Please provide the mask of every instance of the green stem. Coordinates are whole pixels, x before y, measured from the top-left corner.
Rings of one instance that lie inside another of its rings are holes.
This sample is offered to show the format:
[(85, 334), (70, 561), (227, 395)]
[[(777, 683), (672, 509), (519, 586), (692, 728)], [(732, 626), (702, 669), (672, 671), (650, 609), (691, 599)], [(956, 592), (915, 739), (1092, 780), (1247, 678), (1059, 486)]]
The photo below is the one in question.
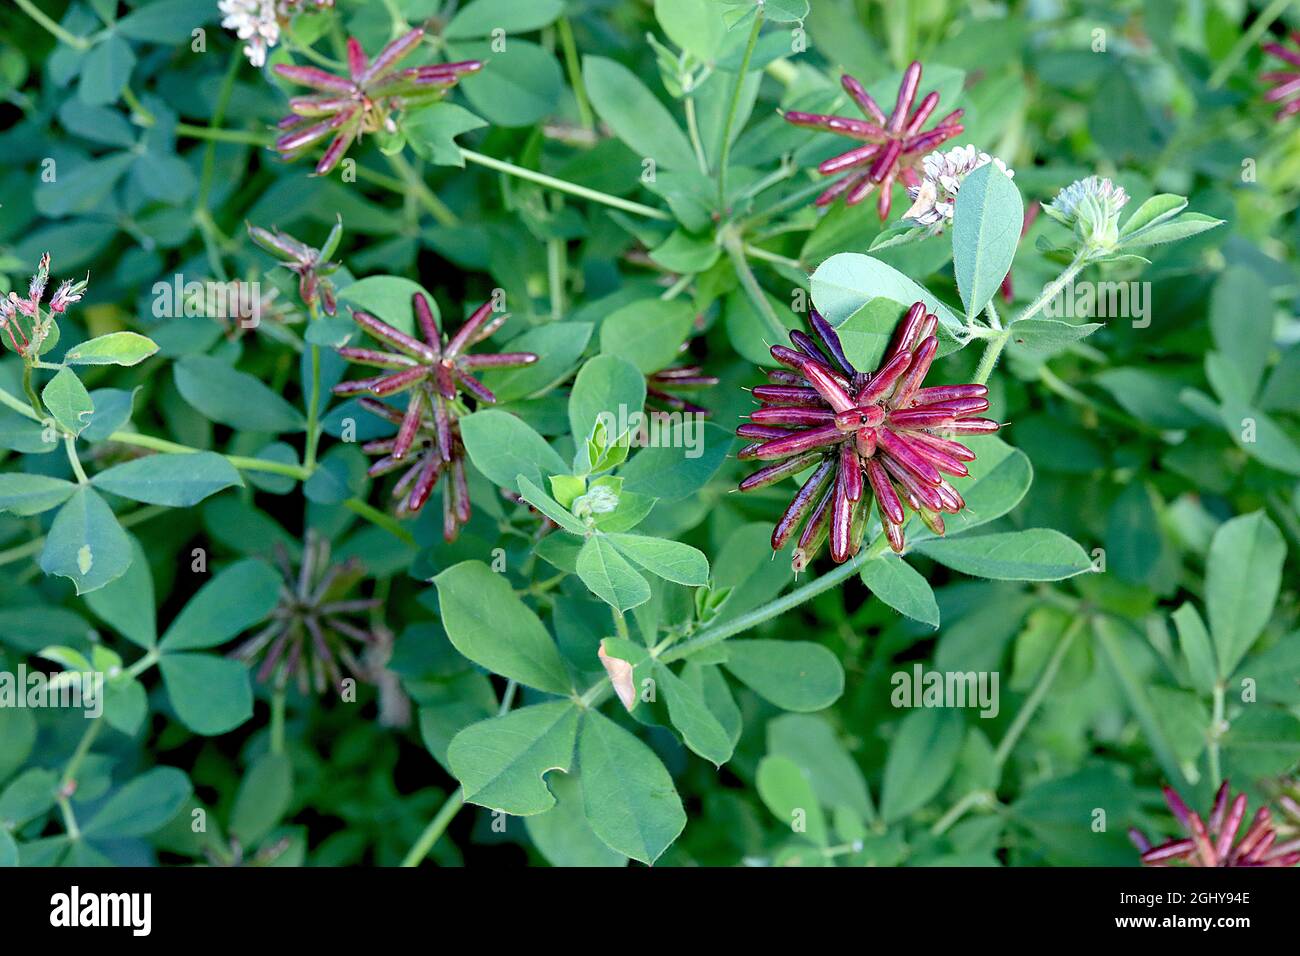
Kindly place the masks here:
[(457, 788), (447, 799), (433, 819), (401, 862), (403, 868), (417, 867), (428, 854), (464, 804), (464, 788)]
[(547, 241), (547, 254), (548, 282), (550, 302), (550, 316), (552, 321), (558, 321), (563, 318), (565, 306), (564, 288), (565, 258), (566, 249), (564, 239), (552, 238)]
[(691, 638), (665, 652), (659, 659), (665, 664), (682, 659), (787, 612), (814, 597), (838, 585), (860, 570), (862, 564), (880, 556), (888, 545), (883, 533), (859, 556), (777, 599), (725, 622), (705, 628)]
[(396, 519), (359, 498), (354, 497), (343, 501), (344, 506), (358, 515), (390, 533), (406, 544), (414, 546), (416, 542), (413, 536)]
[[(299, 465), (243, 456), (225, 454), (224, 456), (232, 465), (243, 470), (263, 472), (283, 475), (301, 480), (305, 480), (311, 476), (311, 471)], [(163, 439), (137, 433), (119, 431), (111, 433), (107, 441), (147, 448), (166, 453), (194, 453), (202, 450), (189, 446)]]
[(437, 197), (402, 155), (395, 154), (386, 157), (390, 165), (427, 211), (443, 226), (454, 227), (460, 225), (459, 217)]
[[(310, 347), (311, 383), (307, 412), (306, 433), (306, 440), (304, 456), (304, 467), (309, 473), (315, 470), (320, 437), (319, 412), (321, 385), (321, 372), (320, 349), (313, 343)], [(314, 299), (309, 305), (309, 318), (312, 323), (320, 318), (317, 303)]]
[(690, 140), (697, 159), (698, 166), (702, 174), (708, 175), (708, 165), (699, 130), (697, 115), (693, 96), (688, 95), (685, 100), (684, 108)]
[(626, 640), (630, 639), (629, 631), (624, 613), (619, 609), (615, 607), (611, 607), (612, 615), (617, 636), (621, 639)]
[[(464, 804), (464, 795), (463, 788), (458, 788), (447, 799), (441, 808), (402, 861), (401, 866), (405, 868), (418, 866), (428, 854)], [(498, 716), (502, 716), (509, 711), (514, 699), (518, 684), (511, 678), (503, 692), (498, 710)]]
[(944, 834), (970, 810), (979, 806), (989, 806), (994, 802), (995, 798), (994, 794), (987, 790), (974, 790), (967, 793), (944, 814), (931, 828), (930, 832), (932, 836), (938, 837)]
[(90, 482), (79, 459), (75, 445), (76, 440), (74, 435), (66, 434), (64, 437), (65, 448), (75, 476), (76, 476), (78, 483), (84, 485)]
[(749, 265), (744, 243), (739, 233), (732, 229), (728, 229), (724, 232), (723, 243), (743, 289), (756, 310), (766, 323), (775, 343), (784, 342), (788, 331), (776, 314)]
[(754, 21), (731, 95), (725, 122), (722, 131), (718, 168), (718, 208), (723, 211), (726, 206), (726, 180), (731, 144), (731, 130), (736, 118), (741, 94), (754, 50), (756, 46), (764, 19), (762, 6), (758, 6)]
[(595, 129), (594, 116), (587, 95), (582, 77), (578, 53), (570, 19), (566, 16), (557, 20), (557, 29), (571, 86), (575, 99), (582, 127), (590, 132)]
[(1293, 0), (1274, 0), (1256, 19), (1242, 35), (1225, 58), (1213, 72), (1208, 82), (1208, 89), (1213, 90), (1220, 88), (1237, 65), (1254, 46), (1262, 35), (1290, 4)]
[(1012, 325), (1037, 314), (1071, 281), (1086, 264), (1087, 260), (1085, 253), (1080, 251), (1061, 275), (1043, 289), (1042, 293), (1008, 324), (1008, 328), (989, 336), (974, 379), (975, 384), (985, 384), (1010, 338)]
[(589, 188), (465, 149), (461, 149), (462, 156), (467, 161), (559, 191), (600, 203), (618, 209), (662, 221), (673, 221), (672, 215), (664, 211)]
[(1207, 745), (1207, 757), (1212, 786), (1216, 787), (1222, 782), (1220, 758), (1220, 735), (1225, 713), (1225, 688), (1223, 683), (1216, 681), (1213, 691), (1213, 710)]
[(285, 713), (287, 693), (285, 687), (276, 687), (272, 694), (271, 704), (270, 747), (271, 753), (282, 754), (285, 748)]
[(29, 0), (15, 0), (16, 5), (61, 42), (77, 50), (88, 50), (92, 44), (90, 39), (72, 34), (38, 8)]
[(269, 146), (272, 140), (268, 135), (255, 131), (236, 130), (197, 125), (186, 123), (177, 123), (175, 129), (178, 135), (214, 142), (222, 142), (258, 146)]
[(1079, 616), (1066, 630), (1031, 691), (996, 750), (994, 756), (994, 764), (999, 774), (1006, 763), (1024, 731), (1048, 692), (1074, 640), (1087, 623), (1087, 617)]
[(800, 261), (765, 250), (759, 247), (746, 244), (743, 248), (746, 256), (797, 270), (804, 271), (804, 266)]

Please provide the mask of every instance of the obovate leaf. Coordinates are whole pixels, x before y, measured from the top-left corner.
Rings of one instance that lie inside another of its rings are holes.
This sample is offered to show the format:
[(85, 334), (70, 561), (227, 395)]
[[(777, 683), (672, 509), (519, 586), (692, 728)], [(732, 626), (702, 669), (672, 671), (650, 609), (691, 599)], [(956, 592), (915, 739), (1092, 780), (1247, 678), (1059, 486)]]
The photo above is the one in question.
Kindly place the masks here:
[(586, 815), (593, 831), (612, 849), (648, 865), (652, 865), (685, 828), (686, 815), (671, 776), (653, 751), (637, 737), (594, 710), (585, 713), (578, 735), (578, 764), (583, 786)]
[(189, 507), (228, 487), (244, 487), (239, 473), (224, 456), (211, 452), (201, 451), (182, 454), (157, 454), (116, 465), (96, 475), (92, 482), (96, 488), (138, 501), (173, 507)]
[(954, 270), (958, 287), (969, 321), (979, 315), (997, 291), (1011, 267), (1023, 224), (1023, 206), (1019, 191), (1010, 178), (992, 161), (967, 174), (955, 201), (952, 235)]
[(557, 770), (568, 773), (571, 768), (579, 720), (579, 709), (567, 700), (529, 706), (504, 715), (475, 723), (458, 733), (448, 748), (447, 758), (453, 774), (461, 782), (466, 801), (518, 816), (543, 813), (555, 806), (555, 800), (544, 779), (550, 771)]
[(63, 576), (72, 580), (78, 594), (94, 591), (125, 573), (131, 561), (130, 542), (116, 517), (100, 495), (87, 485), (80, 485), (61, 507), (51, 526), (39, 563), (45, 573)]
[(844, 671), (837, 657), (826, 647), (812, 642), (759, 639), (732, 640), (726, 645), (728, 655), (724, 665), (734, 676), (768, 701), (786, 710), (801, 712), (817, 711), (829, 706), (842, 695), (844, 684)]
[(1271, 616), (1280, 589), (1282, 568), (1286, 553), (1285, 544), (1277, 528), (1261, 510), (1226, 521), (1214, 534), (1207, 561), (1205, 581), (1207, 614), (1217, 653), (1220, 678), (1229, 677), (1260, 634)]
[(1043, 581), (1061, 580), (1091, 570), (1091, 560), (1076, 542), (1054, 529), (1028, 529), (1019, 531), (985, 535), (923, 541), (915, 547), (920, 553), (953, 569), (970, 575), (998, 580)]

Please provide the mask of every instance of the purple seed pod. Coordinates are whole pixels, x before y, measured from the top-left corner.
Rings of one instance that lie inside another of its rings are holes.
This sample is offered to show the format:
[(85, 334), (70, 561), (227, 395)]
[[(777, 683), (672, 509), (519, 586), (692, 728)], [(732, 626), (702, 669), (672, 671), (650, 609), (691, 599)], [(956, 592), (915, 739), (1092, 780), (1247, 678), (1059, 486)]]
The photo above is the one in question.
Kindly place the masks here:
[(1128, 835), (1139, 851), (1143, 864), (1151, 866), (1166, 866), (1176, 862), (1193, 866), (1216, 867), (1293, 867), (1300, 864), (1300, 839), (1277, 844), (1278, 831), (1268, 806), (1260, 806), (1244, 835), (1234, 844), (1246, 811), (1248, 799), (1244, 792), (1231, 799), (1229, 780), (1224, 780), (1216, 794), (1208, 825), (1198, 813), (1193, 812), (1172, 788), (1165, 786), (1163, 792), (1173, 815), (1188, 836), (1175, 838), (1155, 847), (1141, 831), (1131, 829)]

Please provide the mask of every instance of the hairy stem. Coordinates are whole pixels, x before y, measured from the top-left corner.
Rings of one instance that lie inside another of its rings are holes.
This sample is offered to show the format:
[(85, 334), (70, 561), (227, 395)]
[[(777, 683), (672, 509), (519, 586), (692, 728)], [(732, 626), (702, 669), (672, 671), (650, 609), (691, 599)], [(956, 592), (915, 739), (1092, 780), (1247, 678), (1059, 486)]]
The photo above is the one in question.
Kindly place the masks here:
[(724, 231), (723, 243), (742, 287), (755, 309), (764, 320), (775, 343), (783, 343), (789, 331), (780, 320), (757, 280), (749, 264), (744, 243), (738, 232), (729, 229)]
[(392, 516), (378, 509), (359, 498), (354, 497), (343, 501), (344, 506), (366, 520), (385, 530), (406, 544), (414, 546), (416, 543), (414, 537)]
[(563, 15), (557, 22), (557, 31), (564, 57), (565, 64), (576, 103), (581, 125), (586, 130), (591, 131), (595, 129), (594, 116), (587, 95), (582, 77), (578, 53), (570, 19)]

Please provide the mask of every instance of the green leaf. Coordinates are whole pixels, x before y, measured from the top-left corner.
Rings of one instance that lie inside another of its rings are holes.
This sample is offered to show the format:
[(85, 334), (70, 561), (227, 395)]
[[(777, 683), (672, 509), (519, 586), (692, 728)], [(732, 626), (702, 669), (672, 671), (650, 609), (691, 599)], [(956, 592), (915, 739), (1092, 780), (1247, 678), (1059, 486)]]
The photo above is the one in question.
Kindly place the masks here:
[(110, 33), (103, 41), (95, 45), (85, 57), (82, 65), (78, 96), (84, 102), (91, 105), (101, 105), (115, 102), (127, 84), (136, 61), (130, 45), (126, 40), (114, 33)]
[(43, 815), (55, 806), (58, 778), (52, 770), (29, 768), (8, 784), (0, 794), (0, 830), (18, 829), (32, 820)]
[(252, 848), (279, 822), (290, 807), (293, 793), (292, 765), (288, 756), (282, 753), (267, 752), (259, 756), (248, 769), (240, 784), (231, 813), (229, 828), (231, 835), (237, 838), (244, 847)]
[(553, 54), (537, 44), (512, 37), (501, 50), (486, 42), (461, 42), (447, 45), (447, 55), (454, 60), (480, 59), (490, 63), (483, 71), (465, 76), (458, 85), (475, 111), (494, 125), (509, 127), (530, 126), (557, 110), (564, 88), (563, 73)]
[(665, 35), (680, 48), (704, 63), (711, 63), (716, 60), (723, 47), (727, 32), (720, 5), (712, 0), (654, 0), (654, 15)]
[(549, 388), (568, 376), (586, 348), (592, 333), (591, 323), (566, 321), (536, 327), (509, 341), (502, 350), (531, 352), (539, 356), (539, 361), (521, 368), (495, 371), (485, 371), (482, 377), (484, 384), (496, 395), (499, 402), (512, 402), (532, 396)]
[(92, 817), (82, 825), (82, 833), (89, 837), (118, 839), (145, 836), (159, 829), (173, 818), (192, 794), (191, 782), (182, 771), (171, 767), (155, 767), (125, 785)]
[(216, 18), (218, 11), (204, 0), (155, 0), (147, 5), (139, 6), (118, 21), (115, 29), (118, 34), (132, 39), (172, 45), (190, 42), (193, 29)]
[(517, 816), (527, 816), (546, 812), (555, 805), (555, 800), (544, 779), (550, 771), (557, 770), (568, 773), (572, 765), (580, 711), (568, 700), (534, 705), (473, 724), (456, 735), (448, 749), (448, 760), (452, 773), (461, 782), (466, 801)]
[(1255, 779), (1283, 776), (1293, 771), (1300, 759), (1300, 719), (1284, 709), (1252, 705), (1233, 721), (1223, 740), (1228, 773), (1236, 778)]
[(188, 454), (157, 454), (116, 465), (96, 475), (92, 483), (98, 489), (137, 501), (173, 507), (189, 507), (228, 487), (243, 487), (243, 481), (238, 472), (223, 455), (202, 451)]
[(235, 563), (224, 569), (202, 587), (178, 614), (164, 635), (160, 647), (165, 651), (192, 650), (220, 645), (264, 619), (277, 604), (283, 583), (281, 576), (260, 559), (248, 558)]
[(1033, 318), (1015, 322), (1011, 327), (1010, 342), (1023, 347), (1030, 351), (1050, 354), (1055, 353), (1084, 338), (1103, 327), (1103, 323), (1086, 323), (1077, 325), (1055, 319), (1038, 319)]
[(894, 268), (875, 258), (857, 253), (839, 253), (828, 258), (817, 267), (810, 279), (812, 297), (815, 307), (833, 326), (840, 327), (852, 316), (878, 297), (905, 307), (922, 300), (929, 311), (938, 316), (940, 326), (952, 334), (964, 330), (964, 323), (945, 305), (921, 286)]
[(618, 473), (624, 479), (624, 490), (663, 499), (676, 500), (693, 494), (706, 485), (722, 465), (732, 444), (733, 436), (717, 425), (688, 418), (656, 433), (659, 444), (641, 448)]
[(148, 714), (148, 698), (143, 686), (138, 680), (126, 680), (106, 683), (104, 690), (104, 705), (103, 716), (110, 726), (129, 736), (133, 737), (138, 733)]
[(587, 534), (587, 528), (569, 512), (524, 475), (518, 475), (515, 482), (522, 498), (547, 517), (566, 530), (574, 534), (583, 535)]
[(970, 575), (998, 580), (1043, 581), (1061, 580), (1091, 570), (1089, 557), (1075, 541), (1052, 529), (1028, 529), (1020, 531), (945, 539), (934, 539), (922, 542), (916, 548), (920, 553), (946, 566)]
[(608, 604), (620, 611), (625, 611), (644, 603), (651, 598), (650, 584), (618, 552), (603, 534), (587, 539), (578, 555), (576, 569), (579, 576), (589, 589)]
[(434, 577), (439, 599), (439, 612), (449, 639), (461, 654), (491, 671), (537, 689), (563, 695), (571, 693), (572, 683), (553, 640), (539, 619), (515, 594), (508, 580), (480, 561), (464, 561)]
[(89, 422), (93, 409), (93, 402), (89, 394), (75, 372), (68, 368), (61, 368), (45, 386), (41, 396), (44, 404), (59, 425), (64, 429), (74, 435), (79, 435)]
[(680, 542), (641, 535), (613, 533), (605, 536), (621, 553), (646, 570), (662, 578), (687, 586), (702, 586), (708, 582), (709, 574), (708, 560), (704, 554), (695, 548)]
[(583, 80), (593, 107), (602, 120), (640, 157), (650, 158), (665, 169), (689, 169), (696, 165), (695, 155), (686, 136), (667, 109), (631, 71), (615, 61), (602, 57), (589, 55), (583, 58)]
[(545, 439), (519, 418), (505, 411), (489, 409), (472, 413), (459, 419), (461, 437), (475, 467), (497, 486), (514, 489), (518, 475), (523, 474), (538, 487), (542, 486), (549, 475), (567, 473), (568, 467)]
[(1188, 201), (1185, 197), (1171, 194), (1158, 194), (1147, 200), (1135, 210), (1119, 230), (1120, 239), (1125, 239), (1142, 229), (1168, 220), (1186, 208)]
[(694, 324), (695, 311), (689, 300), (681, 298), (667, 301), (652, 298), (632, 302), (612, 312), (601, 322), (600, 339), (602, 353), (618, 356), (630, 362), (644, 374), (660, 371), (675, 361)]
[(655, 681), (665, 696), (670, 720), (691, 750), (719, 767), (731, 758), (734, 744), (729, 734), (717, 717), (710, 709), (702, 692), (676, 675), (665, 665), (655, 662), (653, 670)]
[(465, 161), (461, 149), (455, 140), (457, 136), (488, 125), (487, 121), (456, 104), (447, 102), (438, 102), (419, 110), (403, 121), (402, 129), (414, 152), (422, 158), (439, 165), (464, 167)]
[(724, 665), (731, 674), (762, 697), (782, 709), (799, 712), (814, 712), (828, 707), (840, 697), (844, 688), (844, 671), (837, 657), (826, 647), (812, 642), (759, 639), (731, 640), (726, 646), (728, 656)]
[(904, 818), (924, 806), (938, 794), (954, 770), (964, 737), (962, 717), (956, 710), (938, 708), (922, 708), (905, 716), (889, 748), (882, 785), (881, 816), (884, 822), (893, 823)]
[(249, 720), (253, 712), (252, 692), (247, 667), (241, 662), (202, 653), (164, 653), (159, 660), (159, 666), (173, 709), (182, 724), (196, 734), (214, 736), (229, 732)]
[(612, 849), (648, 865), (652, 865), (684, 829), (687, 818), (671, 776), (653, 751), (635, 736), (596, 711), (590, 710), (585, 713), (578, 737), (578, 760), (583, 786), (586, 815), (593, 831)]
[(969, 321), (978, 316), (999, 289), (1012, 264), (1023, 224), (1023, 206), (1019, 191), (1010, 178), (992, 161), (967, 174), (955, 201), (952, 236), (954, 269), (957, 284)]
[(1125, 237), (1121, 244), (1121, 248), (1132, 248), (1163, 244), (1176, 241), (1196, 235), (1221, 225), (1225, 221), (1199, 213), (1187, 212), (1170, 221), (1159, 223)]
[(610, 442), (620, 438), (622, 434), (614, 434), (622, 424), (629, 422), (634, 414), (639, 415), (645, 403), (646, 386), (644, 374), (628, 361), (613, 355), (598, 355), (587, 361), (576, 376), (570, 395), (568, 406), (570, 432), (575, 441), (582, 441), (591, 435), (598, 420), (606, 421)]
[(1220, 678), (1229, 677), (1263, 630), (1271, 615), (1279, 592), (1286, 547), (1279, 531), (1262, 510), (1226, 521), (1214, 534), (1206, 564), (1205, 587), (1206, 610), (1217, 653)]
[(354, 309), (368, 312), (407, 334), (417, 335), (412, 302), (415, 293), (423, 294), (430, 305), (436, 319), (440, 314), (436, 301), (421, 284), (399, 276), (378, 275), (365, 278), (347, 285), (338, 295), (339, 300), (348, 304)]
[(124, 574), (130, 562), (130, 543), (118, 520), (104, 500), (90, 486), (80, 485), (59, 510), (50, 529), (39, 562), (45, 574), (55, 574), (72, 579), (78, 595), (93, 591)]
[(586, 818), (580, 777), (575, 774), (559, 774), (546, 781), (555, 796), (556, 804), (550, 811), (525, 817), (524, 821), (529, 837), (550, 864), (559, 867), (619, 867), (627, 865), (627, 858), (606, 846), (592, 830)]
[(74, 483), (61, 479), (37, 474), (7, 473), (0, 475), (0, 511), (20, 516), (29, 516), (42, 513), (63, 503), (73, 494), (77, 487)]
[(904, 615), (937, 628), (940, 622), (939, 609), (932, 590), (925, 578), (901, 558), (887, 555), (864, 563), (860, 572), (861, 579), (876, 597)]
[(1224, 271), (1215, 282), (1210, 299), (1209, 320), (1216, 350), (1227, 358), (1249, 387), (1242, 399), (1248, 402), (1258, 389), (1272, 347), (1274, 318), (1272, 295), (1266, 281), (1257, 273), (1247, 267), (1235, 266)]
[(1210, 636), (1200, 615), (1192, 604), (1185, 603), (1171, 614), (1178, 633), (1180, 648), (1194, 687), (1203, 694), (1211, 694), (1216, 683), (1217, 667)]
[(85, 602), (93, 612), (134, 644), (149, 650), (156, 644), (155, 598), (153, 582), (147, 559), (138, 541), (128, 535), (131, 552), (130, 565), (124, 574), (101, 588), (86, 595)]
[(824, 813), (805, 770), (793, 760), (781, 755), (768, 755), (759, 762), (755, 783), (759, 797), (776, 818), (786, 827), (821, 847), (829, 846), (829, 834)]
[(220, 359), (204, 355), (191, 355), (181, 359), (173, 368), (175, 383), (183, 398), (199, 412), (216, 422), (247, 431), (273, 433), (301, 430), (306, 422), (296, 408), (254, 376), (237, 370)]
[(862, 773), (828, 721), (821, 717), (801, 714), (785, 714), (767, 722), (767, 746), (769, 753), (787, 758), (799, 766), (812, 786), (819, 805), (835, 808), (846, 807), (863, 820), (872, 821), (877, 816)]
[(145, 336), (129, 331), (121, 331), (97, 337), (72, 347), (65, 353), (64, 360), (67, 365), (108, 365), (133, 366), (150, 357), (158, 351), (158, 345)]
[(0, 869), (18, 867), (19, 854), (18, 847), (9, 831), (0, 826)]
[(563, 13), (564, 5), (562, 0), (534, 0), (522, 5), (515, 0), (475, 0), (455, 14), (442, 32), (442, 36), (447, 39), (486, 37), (499, 29), (509, 34), (528, 32), (547, 26)]

